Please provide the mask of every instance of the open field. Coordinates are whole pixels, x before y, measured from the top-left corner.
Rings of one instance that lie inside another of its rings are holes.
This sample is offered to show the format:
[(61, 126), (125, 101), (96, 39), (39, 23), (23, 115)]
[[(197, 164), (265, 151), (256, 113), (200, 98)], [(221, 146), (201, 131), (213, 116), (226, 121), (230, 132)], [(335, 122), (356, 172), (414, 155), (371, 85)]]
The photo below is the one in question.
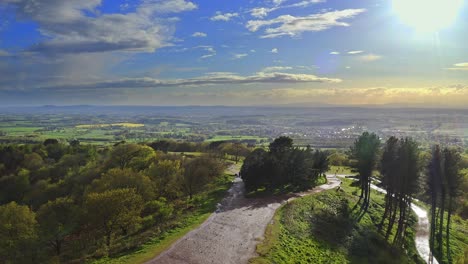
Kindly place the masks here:
[(65, 141), (77, 139), (84, 143), (97, 144), (112, 144), (124, 140), (130, 142), (143, 142), (165, 139), (196, 142), (239, 141), (265, 147), (272, 139), (282, 135), (291, 137), (298, 146), (326, 149), (348, 149), (356, 137), (364, 131), (376, 132), (383, 140), (390, 136), (405, 137), (413, 137), (427, 149), (434, 143), (438, 143), (466, 148), (468, 144), (468, 110), (384, 109), (346, 108), (315, 108), (271, 107), (254, 108), (248, 107), (149, 107), (127, 106), (116, 107), (92, 106), (60, 107), (0, 108), (0, 142), (22, 143), (40, 142), (48, 138), (55, 138)]

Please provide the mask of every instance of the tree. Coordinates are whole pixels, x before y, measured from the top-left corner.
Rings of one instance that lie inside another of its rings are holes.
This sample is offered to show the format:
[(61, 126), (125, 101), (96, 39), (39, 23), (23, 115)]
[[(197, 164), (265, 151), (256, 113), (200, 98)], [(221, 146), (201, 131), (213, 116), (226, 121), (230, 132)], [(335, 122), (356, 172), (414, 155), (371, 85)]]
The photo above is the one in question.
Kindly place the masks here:
[(26, 263), (25, 255), (33, 251), (32, 244), (37, 239), (37, 224), (34, 212), (32, 211), (26, 206), (18, 205), (15, 201), (7, 204), (0, 206), (0, 258), (7, 263)]
[(34, 171), (39, 170), (43, 165), (44, 167), (44, 162), (41, 156), (38, 154), (34, 152), (33, 153), (27, 154), (24, 155), (23, 166), (25, 168), (31, 171)]
[(419, 158), (420, 158), (418, 144), (410, 138), (405, 138), (404, 140), (400, 140), (400, 145), (398, 153), (399, 167), (399, 185), (397, 185), (397, 194), (399, 205), (399, 215), (397, 232), (394, 238), (394, 244), (401, 245), (404, 239), (407, 226), (407, 220), (412, 200), (413, 195), (417, 192), (420, 173), (421, 168)]
[(328, 172), (329, 166), (328, 158), (325, 152), (318, 150), (317, 149), (314, 153), (314, 158), (313, 156), (314, 162), (314, 168), (316, 168), (318, 175), (319, 176), (320, 176), (324, 175), (327, 170)]
[(103, 174), (101, 178), (94, 180), (89, 187), (88, 192), (103, 192), (108, 190), (129, 188), (135, 190), (137, 194), (141, 195), (146, 201), (154, 199), (154, 192), (153, 185), (149, 177), (142, 174), (143, 173), (136, 172), (131, 169), (123, 169), (115, 168), (110, 170)]
[(277, 138), (269, 145), (269, 149), (272, 154), (278, 157), (284, 155), (288, 152), (293, 148), (293, 141), (290, 137), (282, 136)]
[(121, 169), (128, 168), (132, 168), (138, 171), (148, 168), (151, 163), (156, 159), (156, 153), (151, 147), (134, 144), (119, 144), (113, 148), (109, 161), (109, 167), (116, 167)]
[(243, 165), (240, 172), (241, 177), (244, 182), (246, 190), (249, 191), (254, 191), (263, 186), (268, 185), (267, 178), (267, 174), (269, 171), (269, 167), (267, 166), (268, 162), (268, 153), (263, 149), (258, 148), (249, 154), (244, 161)]
[(46, 146), (54, 144), (59, 144), (59, 143), (57, 139), (53, 139), (49, 138), (49, 139), (44, 140), (43, 145)]
[(359, 173), (359, 177), (361, 189), (360, 199), (365, 199), (362, 205), (365, 210), (368, 208), (370, 199), (370, 192), (371, 176), (376, 164), (380, 145), (380, 141), (377, 135), (373, 133), (364, 132), (359, 138), (355, 140), (353, 147), (351, 149), (352, 156), (357, 162), (355, 165), (355, 167)]
[(30, 182), (29, 177), (30, 172), (26, 169), (21, 169), (17, 175), (13, 175), (5, 176), (0, 178), (0, 204), (7, 203), (12, 201), (21, 202), (26, 194), (30, 186)]
[[(385, 219), (389, 216), (389, 225), (388, 230), (391, 230), (393, 226), (396, 214), (396, 199), (395, 195), (398, 176), (398, 156), (399, 140), (395, 137), (391, 136), (386, 142), (381, 159), (380, 172), (382, 176), (382, 186), (386, 189), (385, 204), (385, 208), (383, 216), (381, 221), (379, 225), (379, 230), (381, 230), (383, 226)], [(386, 236), (387, 240), (391, 232), (387, 232)]]
[(243, 144), (239, 142), (234, 142), (232, 143), (225, 143), (220, 146), (223, 153), (234, 156), (234, 160), (237, 164), (241, 156), (245, 157), (250, 153), (250, 149), (246, 146)]
[(443, 174), (443, 155), (440, 147), (437, 145), (433, 147), (431, 160), (428, 166), (428, 171), (429, 175), (428, 180), (428, 190), (431, 196), (431, 216), (430, 239), (430, 244), (431, 254), (435, 249), (435, 244), (437, 229), (437, 222), (438, 218), (436, 209), (440, 191)]
[(223, 168), (222, 164), (215, 159), (201, 156), (190, 160), (184, 164), (184, 171), (182, 179), (182, 184), (186, 193), (191, 200), (195, 193), (201, 190), (209, 181), (218, 176), (222, 174)]
[(446, 180), (448, 189), (448, 195), (449, 197), (447, 213), (448, 215), (446, 229), (446, 245), (447, 257), (450, 263), (452, 260), (450, 252), (450, 230), (451, 216), (453, 212), (453, 202), (456, 197), (458, 197), (463, 189), (460, 188), (462, 177), (460, 171), (460, 167), (461, 157), (459, 152), (455, 149), (445, 148), (443, 152), (445, 161), (444, 167)]
[(177, 198), (180, 194), (180, 184), (182, 176), (184, 171), (179, 160), (163, 160), (151, 165), (146, 172), (154, 183), (156, 195), (165, 197), (171, 199)]
[(50, 201), (42, 205), (37, 212), (37, 220), (39, 224), (39, 228), (41, 239), (45, 240), (55, 251), (56, 255), (60, 255), (64, 240), (74, 232), (78, 225), (79, 209), (70, 198), (59, 198), (53, 201)]
[(137, 194), (134, 189), (116, 189), (114, 190), (108, 190), (101, 193), (92, 193), (87, 196), (85, 200), (85, 207), (87, 218), (92, 227), (103, 232), (106, 239), (106, 245), (110, 247), (112, 240), (112, 238), (118, 230), (122, 230), (124, 233), (132, 226), (138, 223), (140, 219), (140, 214), (143, 208), (143, 200), (140, 195)]

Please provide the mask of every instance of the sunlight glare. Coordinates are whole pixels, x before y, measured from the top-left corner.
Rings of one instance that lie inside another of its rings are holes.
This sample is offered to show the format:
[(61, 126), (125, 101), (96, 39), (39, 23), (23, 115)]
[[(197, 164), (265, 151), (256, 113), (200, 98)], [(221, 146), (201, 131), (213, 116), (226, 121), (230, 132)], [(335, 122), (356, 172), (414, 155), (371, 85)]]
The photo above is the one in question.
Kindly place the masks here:
[(424, 32), (436, 32), (451, 25), (454, 21), (463, 3), (463, 0), (393, 0), (392, 5), (393, 9), (404, 23), (412, 27), (417, 31)]

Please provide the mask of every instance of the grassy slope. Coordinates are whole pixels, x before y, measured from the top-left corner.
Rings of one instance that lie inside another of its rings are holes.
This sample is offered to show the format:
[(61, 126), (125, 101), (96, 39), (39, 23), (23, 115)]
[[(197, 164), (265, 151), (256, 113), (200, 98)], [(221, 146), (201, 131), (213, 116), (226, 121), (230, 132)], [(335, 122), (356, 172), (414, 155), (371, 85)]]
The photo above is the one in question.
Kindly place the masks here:
[[(233, 176), (227, 174), (223, 177), (220, 177), (220, 180), (208, 188), (208, 192), (196, 196), (201, 203), (195, 210), (183, 213), (175, 222), (173, 227), (164, 232), (160, 233), (151, 230), (130, 239), (120, 241), (121, 244), (130, 243), (144, 239), (146, 242), (137, 247), (122, 253), (117, 256), (108, 257), (92, 262), (95, 264), (102, 264), (106, 263), (119, 264), (132, 264), (143, 263), (153, 258), (171, 246), (176, 241), (190, 231), (196, 228), (204, 222), (212, 213), (216, 209), (216, 205), (223, 199), (227, 191), (232, 184)], [(151, 236), (152, 231), (156, 233), (154, 236)]]
[[(456, 215), (452, 215), (451, 223), (450, 228), (450, 250), (452, 258), (452, 263), (461, 264), (468, 263), (468, 220), (464, 220), (460, 217)], [(445, 232), (447, 217), (445, 217), (444, 222), (443, 247), (443, 256), (441, 259), (437, 249), (437, 242), (435, 246), (436, 250), (435, 255), (441, 264), (450, 263), (447, 259), (446, 250), (446, 237)]]
[(350, 181), (346, 181), (342, 186), (344, 192), (339, 192), (332, 190), (298, 199), (280, 208), (275, 216), (273, 223), (269, 225), (266, 231), (265, 239), (257, 248), (257, 253), (261, 256), (251, 260), (251, 263), (391, 263), (420, 263), (413, 242), (414, 233), (409, 229), (406, 255), (398, 250), (392, 249), (377, 231), (375, 226), (379, 222), (383, 209), (383, 195), (372, 192), (373, 202), (369, 208), (369, 212), (365, 214), (359, 222), (354, 221), (357, 210), (352, 211), (352, 207), (356, 204), (358, 197), (352, 194), (355, 188), (350, 186)]

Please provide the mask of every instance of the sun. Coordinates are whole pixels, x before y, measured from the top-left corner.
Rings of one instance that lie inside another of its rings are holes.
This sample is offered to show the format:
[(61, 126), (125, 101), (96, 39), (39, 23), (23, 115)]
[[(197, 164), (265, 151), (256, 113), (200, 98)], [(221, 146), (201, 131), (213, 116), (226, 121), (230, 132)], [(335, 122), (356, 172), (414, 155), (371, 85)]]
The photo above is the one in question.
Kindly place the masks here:
[(426, 32), (436, 32), (451, 25), (454, 21), (458, 12), (463, 4), (463, 0), (393, 0), (392, 5), (393, 9), (404, 23), (412, 27), (417, 31)]

